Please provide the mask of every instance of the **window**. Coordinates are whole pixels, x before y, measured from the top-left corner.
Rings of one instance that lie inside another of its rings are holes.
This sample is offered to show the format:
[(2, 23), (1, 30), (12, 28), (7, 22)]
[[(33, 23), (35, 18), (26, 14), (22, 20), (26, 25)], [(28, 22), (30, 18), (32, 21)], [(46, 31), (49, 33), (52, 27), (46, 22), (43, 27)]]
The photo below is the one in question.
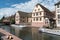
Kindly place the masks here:
[(40, 10), (39, 8), (38, 11)]
[(58, 19), (60, 19), (60, 15), (58, 15)]
[(58, 24), (60, 24), (60, 20), (58, 20)]
[(19, 16), (16, 16), (17, 19)]
[(17, 18), (16, 21), (19, 21)]
[(36, 8), (35, 11), (36, 13)]
[(48, 22), (48, 20), (45, 20), (45, 24), (49, 23)]
[(26, 22), (24, 20), (21, 22)]
[(42, 19), (43, 18), (40, 18), (40, 22)]
[(33, 13), (33, 16), (35, 16), (35, 13)]
[(39, 13), (36, 13), (36, 17), (38, 14)]
[(36, 18), (36, 21), (38, 21), (38, 18)]
[(41, 16), (41, 11), (40, 14)]
[(57, 5), (57, 8), (59, 8), (59, 5)]
[(23, 19), (25, 18), (24, 16)]
[(58, 8), (57, 13), (60, 13), (60, 9), (59, 10)]
[(43, 15), (43, 11), (40, 11), (40, 15)]
[(33, 18), (33, 21), (35, 21), (35, 18)]

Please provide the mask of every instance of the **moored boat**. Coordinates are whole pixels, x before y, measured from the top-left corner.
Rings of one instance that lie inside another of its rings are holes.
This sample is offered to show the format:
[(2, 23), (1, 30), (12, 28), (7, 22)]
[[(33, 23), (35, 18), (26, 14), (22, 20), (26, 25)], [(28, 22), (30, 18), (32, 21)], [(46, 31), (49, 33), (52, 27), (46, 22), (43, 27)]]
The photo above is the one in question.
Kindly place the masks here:
[(60, 35), (60, 30), (56, 29), (51, 29), (43, 28), (39, 28), (39, 31), (52, 34), (59, 35)]

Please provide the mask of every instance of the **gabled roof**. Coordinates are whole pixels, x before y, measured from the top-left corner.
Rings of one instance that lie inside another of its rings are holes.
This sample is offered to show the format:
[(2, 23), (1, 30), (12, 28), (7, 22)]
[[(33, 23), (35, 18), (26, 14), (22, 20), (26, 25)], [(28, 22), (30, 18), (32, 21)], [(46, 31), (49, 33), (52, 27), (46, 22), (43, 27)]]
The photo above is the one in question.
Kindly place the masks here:
[(44, 11), (46, 13), (51, 15), (48, 16), (53, 16), (54, 14), (52, 12), (42, 5), (38, 3), (36, 6), (39, 5), (40, 5), (40, 6)]
[(18, 12), (21, 18), (22, 17), (27, 17), (28, 15), (27, 16), (28, 13), (20, 11), (18, 11)]
[(54, 11), (52, 11), (54, 18), (56, 17), (56, 12)]
[(42, 5), (38, 3), (38, 4), (35, 6), (40, 5), (43, 10), (48, 13), (52, 13), (52, 12)]
[(54, 5), (59, 5), (60, 4), (60, 0), (59, 2)]
[(31, 17), (32, 14), (30, 13), (19, 11), (18, 10), (19, 15), (27, 17)]

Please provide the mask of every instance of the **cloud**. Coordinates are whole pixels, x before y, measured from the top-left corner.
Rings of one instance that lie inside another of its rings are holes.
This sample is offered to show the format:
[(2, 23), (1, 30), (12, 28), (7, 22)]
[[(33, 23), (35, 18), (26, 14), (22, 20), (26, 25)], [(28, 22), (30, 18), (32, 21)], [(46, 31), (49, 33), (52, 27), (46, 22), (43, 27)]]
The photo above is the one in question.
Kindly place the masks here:
[(10, 16), (16, 12), (17, 10), (18, 9), (10, 8), (3, 8), (1, 9), (0, 10), (0, 15), (3, 16)]
[(31, 0), (31, 1), (23, 3), (17, 4), (12, 5), (11, 7), (17, 8), (19, 10), (27, 12), (31, 12), (34, 7), (38, 2), (37, 0)]
[[(17, 8), (19, 10), (27, 12), (32, 12), (33, 9), (36, 4), (39, 3), (41, 4), (50, 10), (52, 10), (53, 12), (54, 8), (54, 4), (60, 0), (33, 0), (23, 3), (11, 5), (11, 7)], [(51, 6), (51, 7), (50, 8), (50, 6)]]
[[(37, 3), (40, 3), (44, 6), (50, 10), (54, 10), (54, 4), (60, 0), (56, 1), (58, 0), (32, 0), (24, 3), (14, 4), (10, 6), (12, 7), (8, 8), (1, 8), (0, 11), (0, 16), (1, 14), (0, 19), (3, 15), (8, 16), (9, 16), (16, 13), (16, 11), (18, 11), (19, 9), (19, 11), (32, 12), (32, 11), (34, 7)], [(51, 6), (51, 7), (50, 8), (50, 6)]]

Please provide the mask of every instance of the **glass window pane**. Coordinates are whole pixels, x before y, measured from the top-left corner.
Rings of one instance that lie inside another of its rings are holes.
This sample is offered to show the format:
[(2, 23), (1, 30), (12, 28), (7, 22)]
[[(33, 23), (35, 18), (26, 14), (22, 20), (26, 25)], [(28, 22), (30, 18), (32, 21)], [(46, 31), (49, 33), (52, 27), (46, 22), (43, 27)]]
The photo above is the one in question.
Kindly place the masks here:
[(39, 13), (36, 13), (36, 17), (38, 14)]
[(40, 22), (42, 19), (43, 18), (40, 18)]
[(35, 13), (33, 13), (33, 16), (35, 16)]
[(59, 8), (59, 5), (57, 5), (57, 8)]
[(58, 20), (58, 24), (60, 24), (60, 20)]
[(36, 18), (36, 21), (38, 21), (38, 18)]
[(59, 10), (58, 8), (57, 13), (60, 13), (60, 9)]
[(40, 11), (40, 16), (42, 14)]
[(33, 18), (33, 21), (35, 21), (35, 18)]
[(60, 19), (60, 15), (58, 15), (58, 19)]

